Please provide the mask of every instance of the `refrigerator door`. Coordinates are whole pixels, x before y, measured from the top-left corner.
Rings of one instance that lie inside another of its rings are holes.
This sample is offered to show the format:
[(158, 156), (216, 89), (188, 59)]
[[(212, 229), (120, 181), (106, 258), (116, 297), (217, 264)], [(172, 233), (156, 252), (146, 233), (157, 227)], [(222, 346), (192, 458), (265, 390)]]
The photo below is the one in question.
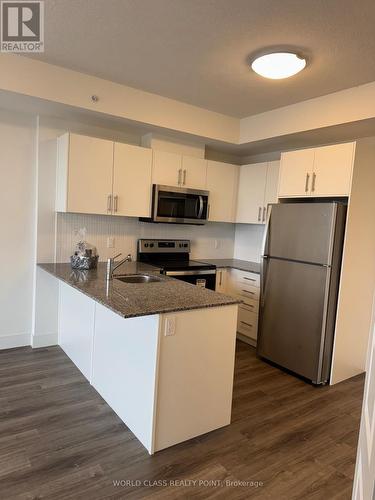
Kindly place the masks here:
[(328, 296), (330, 269), (322, 266), (270, 258), (265, 260), (265, 267), (261, 298), (261, 317), (257, 348), (258, 355), (311, 380), (315, 383), (320, 383), (321, 373), (323, 362), (323, 355), (330, 356), (331, 352), (324, 344), (325, 338), (324, 334)]
[(272, 206), (268, 232), (267, 245), (264, 251), (266, 255), (291, 260), (329, 265), (331, 261), (337, 205), (336, 203), (301, 203), (297, 204), (276, 204)]

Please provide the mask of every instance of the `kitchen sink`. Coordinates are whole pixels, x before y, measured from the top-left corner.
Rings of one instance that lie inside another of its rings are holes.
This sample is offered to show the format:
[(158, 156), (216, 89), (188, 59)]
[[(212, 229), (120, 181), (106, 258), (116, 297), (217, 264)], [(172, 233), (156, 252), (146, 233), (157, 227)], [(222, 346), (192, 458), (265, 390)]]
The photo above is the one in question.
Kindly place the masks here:
[(163, 281), (158, 276), (137, 274), (135, 275), (114, 276), (114, 278), (121, 281), (125, 283), (137, 283), (135, 284), (144, 283), (150, 283)]

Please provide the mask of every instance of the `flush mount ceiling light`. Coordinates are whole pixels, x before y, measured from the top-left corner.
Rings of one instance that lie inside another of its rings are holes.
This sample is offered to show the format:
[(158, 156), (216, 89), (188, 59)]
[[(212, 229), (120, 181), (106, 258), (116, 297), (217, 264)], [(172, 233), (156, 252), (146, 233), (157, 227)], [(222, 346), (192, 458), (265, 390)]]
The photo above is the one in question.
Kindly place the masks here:
[(296, 74), (304, 69), (306, 65), (306, 59), (296, 53), (290, 52), (274, 52), (259, 56), (252, 60), (251, 65), (252, 70), (263, 77), (271, 79), (282, 79), (290, 77)]

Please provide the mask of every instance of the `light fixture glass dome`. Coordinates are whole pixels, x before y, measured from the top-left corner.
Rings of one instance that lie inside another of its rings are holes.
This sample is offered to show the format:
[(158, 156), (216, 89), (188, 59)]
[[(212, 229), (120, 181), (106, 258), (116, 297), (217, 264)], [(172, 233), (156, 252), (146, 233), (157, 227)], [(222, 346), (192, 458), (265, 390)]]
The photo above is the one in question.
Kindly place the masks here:
[(295, 53), (287, 52), (276, 52), (263, 55), (253, 60), (250, 67), (258, 74), (266, 78), (275, 79), (280, 79), (287, 78), (296, 74), (304, 69), (306, 65), (306, 60)]

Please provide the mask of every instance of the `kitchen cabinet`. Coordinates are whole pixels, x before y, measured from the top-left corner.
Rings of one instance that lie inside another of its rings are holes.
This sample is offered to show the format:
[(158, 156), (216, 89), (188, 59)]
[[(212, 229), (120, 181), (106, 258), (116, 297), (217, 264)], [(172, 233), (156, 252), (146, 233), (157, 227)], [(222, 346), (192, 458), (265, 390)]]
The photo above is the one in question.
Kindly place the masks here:
[(119, 143), (115, 143), (114, 148), (113, 189), (113, 205), (112, 210), (114, 215), (140, 217), (149, 217), (151, 209), (151, 186), (152, 164), (152, 150), (147, 148), (124, 144)]
[(352, 173), (354, 160), (355, 142), (314, 148), (290, 152), (282, 153), (281, 158), (281, 163), (278, 194), (279, 198), (291, 198), (347, 196), (350, 194)]
[(153, 150), (152, 183), (170, 186), (180, 186), (182, 181), (182, 156), (178, 154), (159, 150)]
[(182, 158), (182, 186), (194, 189), (206, 190), (207, 166), (207, 160), (201, 158), (186, 156), (184, 155)]
[(355, 149), (355, 143), (352, 142), (343, 144), (316, 148), (314, 162), (314, 169), (312, 181), (311, 192), (312, 196), (328, 197), (331, 196), (347, 196), (350, 194), (352, 173)]
[(260, 275), (235, 269), (231, 269), (229, 274), (228, 293), (242, 301), (239, 307), (237, 322), (237, 331), (241, 339), (255, 346), (257, 341), (260, 291)]
[(206, 188), (207, 160), (200, 158), (187, 156), (159, 150), (153, 150), (153, 164), (152, 183), (173, 186), (204, 190)]
[(111, 206), (113, 159), (113, 142), (106, 140), (68, 133), (58, 138), (57, 200), (56, 205), (57, 211), (96, 214), (105, 214), (110, 213)]
[(243, 223), (264, 224), (266, 220), (267, 210), (268, 204), (277, 202), (277, 193), (278, 183), (279, 165), (279, 161), (274, 161), (248, 165), (244, 165), (240, 167), (237, 207), (236, 220), (237, 223)]
[(90, 298), (63, 282), (59, 282), (59, 287), (58, 342), (60, 346), (88, 380), (91, 382), (92, 354), (94, 333), (95, 313), (95, 302)]
[(238, 184), (239, 166), (210, 160), (207, 163), (207, 189), (210, 193), (209, 202), (209, 221), (226, 222), (235, 222)]
[(145, 148), (75, 134), (67, 133), (58, 138), (58, 157), (56, 211), (65, 212), (130, 216), (149, 216), (151, 208), (151, 192), (152, 150)]
[(294, 151), (283, 153), (281, 155), (280, 176), (279, 180), (278, 195), (280, 197), (305, 197), (310, 196), (310, 182), (313, 173), (314, 159), (315, 153), (314, 149), (304, 149), (302, 150)]

